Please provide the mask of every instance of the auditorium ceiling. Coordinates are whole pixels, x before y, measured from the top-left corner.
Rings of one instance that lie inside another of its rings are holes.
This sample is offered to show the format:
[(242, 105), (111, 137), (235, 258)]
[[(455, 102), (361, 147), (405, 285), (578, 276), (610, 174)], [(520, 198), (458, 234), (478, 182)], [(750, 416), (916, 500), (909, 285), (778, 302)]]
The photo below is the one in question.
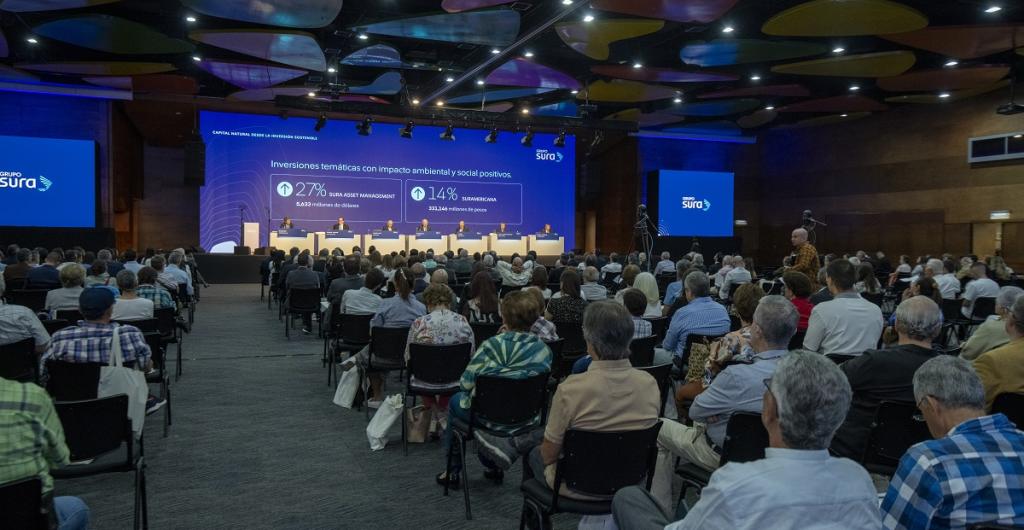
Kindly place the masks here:
[(213, 98), (270, 104), (281, 96), (375, 105), (391, 114), (428, 106), (446, 106), (497, 112), (629, 121), (644, 130), (722, 135), (745, 135), (776, 127), (810, 126), (851, 120), (905, 105), (942, 105), (995, 90), (1009, 92), (1008, 80), (1024, 54), (1024, 1), (1003, 0), (521, 0), (0, 0), (0, 83), (97, 86), (132, 92), (139, 98), (166, 96)]

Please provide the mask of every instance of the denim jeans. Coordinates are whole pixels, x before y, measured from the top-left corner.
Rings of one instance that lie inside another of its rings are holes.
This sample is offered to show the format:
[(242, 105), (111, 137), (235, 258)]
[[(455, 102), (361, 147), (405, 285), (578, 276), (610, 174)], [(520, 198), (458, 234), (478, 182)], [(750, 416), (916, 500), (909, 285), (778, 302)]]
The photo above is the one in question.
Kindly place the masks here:
[[(462, 469), (461, 452), (461, 448), (459, 444), (455, 443), (452, 431), (453, 420), (457, 419), (462, 421), (468, 423), (470, 419), (469, 411), (461, 406), (461, 400), (465, 393), (463, 392), (458, 392), (451, 397), (449, 404), (449, 416), (448, 423), (443, 436), (443, 446), (447, 458), (449, 446), (452, 448), (452, 456), (450, 473), (455, 474), (460, 473)], [(494, 470), (500, 469), (497, 465), (482, 455), (478, 455), (481, 464), (489, 469)]]
[(60, 496), (53, 499), (54, 508), (59, 527), (59, 530), (84, 530), (89, 527), (90, 515), (90, 510), (80, 498), (69, 496)]

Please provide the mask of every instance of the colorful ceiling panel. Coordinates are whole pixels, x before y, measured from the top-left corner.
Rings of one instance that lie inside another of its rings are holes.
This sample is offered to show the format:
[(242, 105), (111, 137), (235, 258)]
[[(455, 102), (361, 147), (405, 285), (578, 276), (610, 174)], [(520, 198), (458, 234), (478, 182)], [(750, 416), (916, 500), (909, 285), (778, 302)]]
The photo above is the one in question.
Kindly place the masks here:
[(366, 85), (349, 87), (348, 93), (353, 94), (380, 95), (393, 95), (398, 93), (402, 87), (402, 75), (397, 72), (388, 72), (379, 76), (371, 83)]
[(913, 72), (896, 77), (880, 79), (877, 84), (882, 89), (895, 92), (907, 92), (968, 89), (979, 88), (991, 85), (1003, 79), (1010, 71), (1009, 66), (993, 65), (965, 68), (948, 68), (928, 70)]
[(327, 67), (323, 51), (313, 35), (301, 31), (254, 29), (246, 30), (197, 30), (189, 33), (189, 38), (199, 42), (265, 60), (314, 71), (325, 71)]
[(823, 54), (829, 50), (828, 46), (819, 43), (799, 41), (771, 41), (755, 39), (718, 39), (710, 42), (699, 42), (683, 46), (680, 52), (680, 57), (684, 63), (705, 67), (724, 66), (760, 62), (770, 62)]
[(509, 100), (544, 94), (552, 91), (555, 89), (543, 88), (517, 88), (513, 89), (509, 89), (491, 90), (473, 93), (455, 97), (446, 100), (447, 104), (456, 105), (470, 103), (479, 103), (483, 100), (490, 101), (496, 101)]
[(734, 115), (751, 111), (761, 106), (761, 100), (750, 98), (735, 99), (705, 102), (686, 103), (668, 110), (673, 114), (696, 117), (718, 117)]
[(732, 122), (726, 121), (714, 121), (712, 122), (705, 122), (687, 125), (667, 127), (662, 129), (663, 132), (671, 133), (713, 136), (742, 136), (743, 132), (741, 128)]
[(533, 110), (532, 115), (556, 117), (560, 116), (565, 117), (576, 117), (578, 114), (578, 108), (576, 102), (569, 100), (567, 100), (547, 105), (541, 106)]
[(173, 65), (166, 63), (144, 62), (109, 61), (72, 61), (68, 62), (26, 63), (14, 65), (22, 69), (60, 74), (91, 76), (108, 76), (141, 75), (168, 72), (176, 69)]
[(381, 22), (355, 27), (365, 32), (372, 34), (436, 41), (493, 46), (506, 46), (515, 41), (520, 29), (520, 16), (517, 11), (506, 9), (495, 9), (490, 10), (423, 16)]
[(487, 104), (481, 109), (478, 107), (452, 107), (455, 108), (459, 108), (464, 110), (479, 111), (498, 113), (503, 113), (512, 109), (516, 105), (511, 102), (497, 102), (499, 103)]
[(219, 60), (204, 59), (197, 63), (200, 68), (225, 81), (240, 88), (247, 89), (267, 88), (305, 75), (309, 72), (304, 70), (260, 64), (223, 61)]
[(258, 24), (296, 28), (320, 28), (328, 25), (339, 15), (343, 4), (342, 0), (182, 0), (183, 5), (205, 15)]
[(513, 2), (513, 0), (443, 0), (441, 8), (450, 13), (455, 13), (477, 9), (496, 6)]
[(51, 11), (69, 9), (76, 9), (118, 2), (120, 0), (0, 0), (0, 10), (12, 12), (30, 12)]
[(92, 84), (118, 89), (144, 93), (190, 94), (196, 94), (199, 89), (198, 83), (191, 77), (175, 74), (153, 74), (130, 77), (126, 76), (84, 77), (83, 80)]
[(490, 73), (485, 80), (488, 85), (528, 87), (535, 88), (578, 89), (582, 86), (578, 81), (569, 75), (554, 69), (523, 58), (516, 58), (505, 63)]
[(944, 98), (939, 95), (934, 93), (926, 94), (918, 94), (894, 96), (888, 97), (885, 101), (889, 103), (941, 104), (948, 103), (972, 97), (1008, 87), (1011, 84), (1009, 80), (1005, 79), (993, 85), (974, 89), (957, 90), (949, 92), (949, 97)]
[(577, 95), (577, 99), (587, 99), (602, 102), (635, 103), (672, 98), (678, 94), (678, 90), (668, 87), (616, 79), (609, 81), (600, 80), (590, 84), (586, 89)]
[(817, 99), (795, 103), (779, 108), (777, 112), (784, 113), (846, 113), (869, 112), (879, 112), (888, 110), (888, 106), (866, 97), (857, 95), (845, 95), (833, 97)]
[(352, 53), (341, 60), (340, 64), (350, 66), (382, 68), (403, 68), (403, 62), (399, 52), (396, 48), (382, 44), (377, 44), (363, 48)]
[[(261, 89), (243, 90), (230, 94), (226, 99), (238, 101), (268, 101), (272, 100), (278, 96), (288, 96), (297, 97), (306, 96), (311, 89), (301, 86), (290, 86), (288, 87), (276, 87)], [(388, 100), (373, 96), (363, 95), (351, 95), (345, 94), (334, 98), (322, 98), (318, 97), (313, 99), (326, 101), (331, 100), (335, 101), (352, 102), (377, 103), (379, 104), (388, 103)]]
[(35, 26), (32, 30), (37, 35), (74, 45), (103, 52), (131, 55), (136, 54), (177, 54), (191, 52), (194, 47), (186, 41), (169, 37), (143, 24), (115, 16), (96, 14), (74, 16), (52, 21)]
[(908, 46), (963, 60), (974, 59), (1011, 50), (1024, 44), (1024, 26), (1012, 25), (966, 25), (964, 26), (943, 26), (926, 28), (917, 31), (882, 36), (887, 40)]
[(653, 113), (643, 114), (639, 117), (638, 124), (639, 128), (649, 128), (658, 127), (664, 125), (682, 123), (686, 118), (664, 112), (655, 112)]
[(902, 74), (911, 68), (916, 63), (916, 57), (913, 51), (890, 51), (877, 53), (833, 57), (776, 66), (772, 67), (772, 72), (785, 74), (798, 75), (845, 77), (874, 78), (896, 76)]
[(590, 6), (596, 9), (637, 16), (647, 18), (686, 23), (701, 23), (706, 24), (719, 19), (736, 4), (739, 0), (690, 0), (686, 1), (670, 0), (592, 0)]
[(803, 86), (798, 84), (755, 86), (743, 88), (722, 90), (699, 94), (698, 99), (708, 99), (763, 96), (790, 97), (807, 97), (811, 95), (810, 90)]
[(654, 33), (662, 29), (665, 25), (664, 21), (658, 20), (624, 19), (615, 20), (598, 20), (591, 22), (566, 22), (557, 24), (554, 29), (565, 44), (576, 51), (593, 59), (600, 60), (608, 60), (610, 53), (610, 47), (612, 43)]
[(925, 15), (906, 5), (887, 0), (812, 0), (786, 10), (774, 16), (763, 25), (762, 30), (765, 34), (779, 36), (816, 37), (860, 36), (881, 35), (918, 30), (927, 26), (929, 21)]
[(631, 121), (635, 122), (638, 121), (641, 115), (641, 110), (638, 108), (629, 108), (608, 115), (603, 118), (604, 120), (619, 121)]
[(762, 109), (738, 119), (737, 124), (742, 128), (747, 129), (760, 127), (772, 122), (779, 116), (778, 111), (774, 110)]
[(668, 68), (649, 67), (641, 68), (634, 68), (630, 65), (597, 65), (590, 68), (596, 74), (623, 79), (637, 81), (671, 83), (692, 83), (736, 81), (739, 77), (733, 74), (707, 71), (685, 71)]

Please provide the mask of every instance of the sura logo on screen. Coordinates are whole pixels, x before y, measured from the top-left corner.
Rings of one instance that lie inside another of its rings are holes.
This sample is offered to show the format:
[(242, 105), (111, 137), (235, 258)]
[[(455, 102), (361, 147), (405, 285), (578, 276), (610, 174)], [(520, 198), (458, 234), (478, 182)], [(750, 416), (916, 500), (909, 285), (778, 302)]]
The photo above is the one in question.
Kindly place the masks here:
[(53, 182), (44, 176), (34, 177), (24, 177), (21, 172), (0, 171), (0, 188), (23, 189), (34, 189), (41, 192), (45, 192), (52, 186)]
[(537, 149), (535, 154), (536, 160), (547, 161), (552, 161), (560, 164), (565, 156), (560, 152), (554, 151), (550, 151), (546, 149)]
[(682, 208), (685, 210), (701, 210), (706, 212), (710, 210), (711, 206), (711, 202), (706, 199), (696, 199), (695, 197), (683, 196), (682, 199)]

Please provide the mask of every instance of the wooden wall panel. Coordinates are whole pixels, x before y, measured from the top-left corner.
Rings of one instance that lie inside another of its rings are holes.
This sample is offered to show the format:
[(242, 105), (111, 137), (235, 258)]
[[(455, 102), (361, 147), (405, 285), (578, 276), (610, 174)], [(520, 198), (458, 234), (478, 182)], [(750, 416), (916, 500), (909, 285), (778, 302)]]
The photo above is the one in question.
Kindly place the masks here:
[[(1024, 222), (1009, 222), (1003, 224), (1002, 241), (1002, 254), (1007, 262), (1013, 264), (1020, 264), (1024, 263)], [(1019, 267), (1019, 265), (1010, 265), (1018, 272), (1024, 272), (1024, 268)]]

